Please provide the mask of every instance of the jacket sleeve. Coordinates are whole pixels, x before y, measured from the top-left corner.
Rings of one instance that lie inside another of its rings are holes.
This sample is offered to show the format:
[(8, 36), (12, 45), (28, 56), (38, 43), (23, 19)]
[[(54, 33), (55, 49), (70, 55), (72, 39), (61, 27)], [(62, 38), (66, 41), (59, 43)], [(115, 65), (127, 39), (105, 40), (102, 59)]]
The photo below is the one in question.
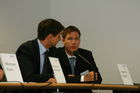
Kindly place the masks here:
[(95, 83), (100, 84), (102, 82), (102, 78), (97, 66), (94, 60), (94, 58), (91, 51), (89, 53), (88, 59), (91, 64), (90, 69), (92, 71), (98, 72), (97, 73), (97, 78), (99, 78), (95, 81), (92, 82)]
[(40, 70), (39, 70), (40, 68), (40, 64), (38, 60), (37, 62), (37, 58), (39, 55), (37, 56), (35, 52), (34, 51), (34, 46), (33, 48), (31, 44), (25, 45), (27, 44), (24, 44), (20, 46), (17, 51), (16, 54), (20, 68), (24, 82), (44, 82), (48, 80), (48, 79), (54, 75), (50, 74), (40, 74)]
[(87, 50), (85, 50), (81, 51), (83, 50), (79, 51), (82, 56), (86, 58), (84, 59), (88, 59), (86, 60), (91, 63), (89, 65), (88, 67), (89, 71), (93, 71), (97, 72), (97, 78), (99, 78), (95, 81), (89, 82), (92, 83), (96, 83), (100, 84), (102, 82), (102, 78), (99, 71), (97, 66), (94, 60), (94, 58), (92, 52)]

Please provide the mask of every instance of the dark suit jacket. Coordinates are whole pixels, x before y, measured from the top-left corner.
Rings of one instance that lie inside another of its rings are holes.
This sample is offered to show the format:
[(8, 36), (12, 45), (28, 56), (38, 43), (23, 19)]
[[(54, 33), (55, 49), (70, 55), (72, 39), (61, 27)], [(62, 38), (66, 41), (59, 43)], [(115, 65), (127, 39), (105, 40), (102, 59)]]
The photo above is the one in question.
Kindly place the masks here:
[(71, 74), (71, 69), (68, 58), (65, 52), (64, 47), (63, 48), (59, 48), (58, 50), (59, 54), (59, 60), (63, 70), (63, 72), (65, 76), (67, 83), (80, 83), (80, 77), (81, 79), (80, 73), (85, 71), (87, 70), (92, 71), (96, 71), (98, 74), (98, 79), (97, 81), (89, 82), (86, 83), (101, 83), (102, 79), (97, 67), (94, 61), (94, 59), (92, 55), (92, 52), (84, 49), (79, 48), (78, 50), (80, 55), (81, 55), (91, 63), (93, 65), (91, 65), (86, 62), (81, 58), (78, 56), (76, 56), (76, 61), (75, 72), (75, 76), (73, 77), (69, 77), (66, 75)]
[[(48, 72), (44, 74), (40, 74), (40, 60), (39, 47), (37, 41), (37, 39), (29, 41), (28, 41), (22, 44), (18, 49), (16, 53), (16, 54), (19, 64), (23, 78), (24, 82), (44, 82), (48, 80), (49, 78), (53, 77), (53, 73), (52, 75), (53, 72), (50, 64), (47, 65), (50, 65), (46, 68), (49, 70), (47, 70)], [(55, 57), (55, 53), (53, 52), (57, 49), (53, 47), (54, 48), (50, 48), (49, 51), (49, 56)]]

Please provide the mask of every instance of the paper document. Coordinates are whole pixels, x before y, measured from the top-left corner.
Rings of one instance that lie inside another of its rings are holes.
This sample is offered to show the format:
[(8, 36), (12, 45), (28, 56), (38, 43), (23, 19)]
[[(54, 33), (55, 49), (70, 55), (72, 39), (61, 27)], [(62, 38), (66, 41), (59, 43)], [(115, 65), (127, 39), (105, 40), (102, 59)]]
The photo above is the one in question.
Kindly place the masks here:
[(6, 78), (7, 81), (16, 82), (22, 82), (23, 84), (23, 80), (20, 70), (17, 59), (15, 54), (1, 53), (0, 54), (0, 62), (5, 74)]
[(85, 75), (89, 73), (89, 70), (87, 70), (81, 73), (80, 74), (81, 76)]
[(124, 84), (127, 85), (133, 85), (133, 82), (130, 74), (128, 70), (128, 68), (126, 64), (118, 64), (118, 68), (121, 76)]
[(58, 58), (50, 57), (49, 58), (50, 62), (53, 70), (54, 72), (55, 77), (57, 81), (57, 83), (66, 83), (66, 82), (62, 69)]

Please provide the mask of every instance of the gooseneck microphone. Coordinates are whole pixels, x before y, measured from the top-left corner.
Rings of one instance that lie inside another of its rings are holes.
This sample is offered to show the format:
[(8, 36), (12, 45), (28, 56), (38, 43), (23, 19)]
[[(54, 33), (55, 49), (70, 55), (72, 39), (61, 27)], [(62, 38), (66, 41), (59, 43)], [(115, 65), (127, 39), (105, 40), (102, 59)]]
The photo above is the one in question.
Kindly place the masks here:
[(77, 50), (72, 53), (75, 55), (76, 57), (76, 55), (83, 59), (83, 60), (91, 66), (93, 65), (85, 58), (81, 55), (80, 55), (78, 50)]
[[(92, 68), (92, 64), (85, 58), (81, 55), (80, 54), (78, 50), (77, 50), (72, 53), (76, 56), (78, 56), (83, 59), (86, 63), (90, 65), (91, 69)], [(94, 81), (96, 81), (96, 74), (97, 74), (95, 69), (94, 74)]]

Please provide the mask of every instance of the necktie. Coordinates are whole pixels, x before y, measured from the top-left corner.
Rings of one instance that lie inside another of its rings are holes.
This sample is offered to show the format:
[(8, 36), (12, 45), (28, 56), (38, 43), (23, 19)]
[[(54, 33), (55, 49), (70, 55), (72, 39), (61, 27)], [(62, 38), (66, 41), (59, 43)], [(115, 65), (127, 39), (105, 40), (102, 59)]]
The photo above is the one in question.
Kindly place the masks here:
[(69, 60), (71, 66), (72, 74), (74, 74), (74, 71), (76, 59), (75, 57), (70, 57)]
[(48, 49), (45, 53), (44, 51), (44, 63), (43, 67), (42, 74), (45, 73), (47, 73), (47, 63), (48, 59), (47, 61), (48, 57)]

